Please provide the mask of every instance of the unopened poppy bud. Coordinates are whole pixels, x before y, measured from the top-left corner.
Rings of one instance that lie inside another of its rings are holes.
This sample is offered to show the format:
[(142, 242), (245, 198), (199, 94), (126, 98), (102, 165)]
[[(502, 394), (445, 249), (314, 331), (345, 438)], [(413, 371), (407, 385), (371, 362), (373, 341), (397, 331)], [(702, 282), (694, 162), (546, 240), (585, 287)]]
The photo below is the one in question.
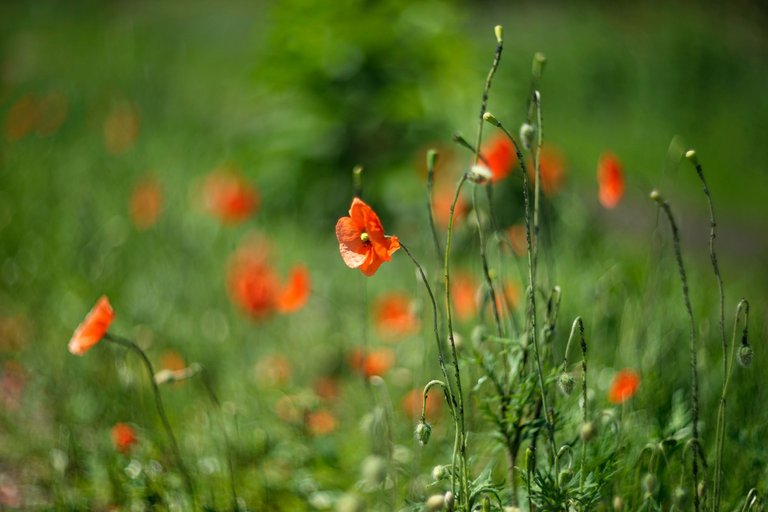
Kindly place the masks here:
[(623, 511), (624, 506), (624, 502), (622, 497), (617, 495), (614, 497), (612, 501), (613, 509), (615, 512), (619, 512)]
[(523, 144), (526, 149), (530, 149), (533, 145), (533, 141), (536, 131), (535, 127), (529, 123), (523, 123), (520, 128), (519, 135), (521, 140)]
[(500, 25), (496, 25), (494, 28), (494, 33), (497, 41), (500, 45), (503, 41), (503, 27)]
[(431, 496), (426, 500), (425, 504), (428, 511), (439, 511), (444, 509), (445, 505), (445, 499), (444, 495), (440, 494), (436, 494)]
[(690, 149), (685, 153), (685, 157), (695, 166), (699, 165), (698, 164), (698, 159), (696, 151), (694, 149)]
[(442, 465), (436, 465), (432, 470), (432, 476), (434, 480), (439, 481), (448, 477), (449, 476), (448, 471), (446, 467)]
[(422, 419), (417, 425), (415, 429), (415, 439), (419, 442), (421, 446), (425, 446), (428, 442), (430, 438), (431, 434), (432, 428), (429, 424)]
[(655, 474), (651, 473), (646, 473), (643, 478), (642, 484), (645, 492), (652, 495), (656, 492), (658, 484), (658, 480)]
[(167, 369), (163, 369), (154, 374), (154, 379), (156, 384), (161, 385), (171, 381), (175, 380), (175, 373), (171, 370)]
[(751, 346), (747, 344), (740, 347), (737, 354), (737, 358), (739, 363), (742, 367), (747, 368), (751, 366), (753, 359), (753, 350)]
[(661, 200), (661, 196), (660, 192), (656, 189), (653, 189), (650, 193), (649, 195), (650, 199), (655, 200), (653, 201), (660, 202)]
[(558, 483), (561, 488), (565, 488), (572, 478), (573, 476), (573, 471), (569, 468), (564, 468), (560, 473), (558, 477)]
[(428, 169), (434, 169), (436, 163), (438, 158), (438, 151), (434, 149), (429, 149), (427, 152), (427, 157), (426, 155)]
[(444, 496), (444, 498), (446, 509), (450, 511), (453, 510), (455, 500), (453, 492), (449, 491), (447, 491)]
[(542, 74), (544, 66), (547, 60), (545, 55), (541, 52), (535, 52), (532, 63), (532, 73), (535, 78), (540, 78)]
[(582, 424), (580, 431), (580, 439), (585, 443), (589, 441), (594, 438), (597, 433), (597, 427), (594, 422), (590, 421)]
[(471, 181), (478, 184), (483, 184), (489, 181), (492, 177), (492, 173), (489, 168), (483, 165), (473, 165), (470, 169), (469, 173), (467, 174), (467, 178)]
[(489, 112), (485, 112), (483, 115), (483, 120), (497, 127), (501, 126), (501, 123), (496, 119), (494, 115)]
[(679, 486), (674, 489), (672, 497), (673, 501), (676, 506), (682, 510), (686, 509), (688, 505), (688, 492), (683, 486)]
[(558, 386), (561, 392), (565, 395), (570, 395), (573, 390), (575, 386), (575, 379), (570, 373), (566, 372), (562, 372), (558, 379)]

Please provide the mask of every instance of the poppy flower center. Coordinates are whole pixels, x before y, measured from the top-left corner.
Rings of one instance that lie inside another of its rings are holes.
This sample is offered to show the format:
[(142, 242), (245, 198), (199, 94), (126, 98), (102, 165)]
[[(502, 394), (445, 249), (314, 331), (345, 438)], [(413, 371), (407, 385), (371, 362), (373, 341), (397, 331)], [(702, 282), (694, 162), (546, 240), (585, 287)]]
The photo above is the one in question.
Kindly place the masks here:
[(367, 232), (363, 231), (360, 236), (360, 240), (364, 243), (366, 243), (370, 241), (369, 236)]

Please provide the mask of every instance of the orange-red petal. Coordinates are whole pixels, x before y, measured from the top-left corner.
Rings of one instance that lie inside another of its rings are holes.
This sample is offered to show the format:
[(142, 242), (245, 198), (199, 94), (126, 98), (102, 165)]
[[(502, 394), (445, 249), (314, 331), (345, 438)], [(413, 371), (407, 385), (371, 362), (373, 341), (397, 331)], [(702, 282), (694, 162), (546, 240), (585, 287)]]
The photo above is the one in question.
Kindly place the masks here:
[(106, 296), (102, 296), (88, 314), (82, 323), (78, 326), (69, 342), (68, 348), (71, 353), (77, 355), (83, 355), (103, 338), (114, 318), (114, 312)]
[(505, 135), (497, 135), (487, 143), (481, 152), (492, 174), (492, 182), (497, 182), (503, 180), (512, 170), (517, 162), (517, 158), (514, 146), (510, 140)]
[(613, 380), (608, 396), (609, 400), (615, 404), (620, 404), (632, 397), (638, 389), (640, 382), (640, 377), (633, 369), (623, 369), (616, 374)]
[(276, 302), (276, 307), (279, 312), (284, 313), (288, 313), (296, 311), (302, 308), (307, 301), (310, 294), (310, 278), (309, 273), (306, 267), (302, 265), (298, 265), (293, 268), (288, 283), (279, 293)]
[(598, 166), (598, 176), (599, 192), (598, 197), (602, 206), (609, 209), (616, 207), (620, 201), (624, 193), (625, 187), (625, 182), (621, 164), (615, 155), (607, 152), (601, 155)]
[(118, 451), (122, 453), (127, 453), (130, 448), (136, 443), (137, 439), (134, 429), (130, 426), (124, 423), (116, 423), (111, 431), (111, 436), (114, 444)]
[(362, 230), (354, 221), (351, 217), (341, 217), (336, 224), (336, 234), (339, 245), (340, 254), (346, 265), (351, 268), (358, 268), (362, 266), (366, 259), (370, 251), (366, 245), (361, 239)]

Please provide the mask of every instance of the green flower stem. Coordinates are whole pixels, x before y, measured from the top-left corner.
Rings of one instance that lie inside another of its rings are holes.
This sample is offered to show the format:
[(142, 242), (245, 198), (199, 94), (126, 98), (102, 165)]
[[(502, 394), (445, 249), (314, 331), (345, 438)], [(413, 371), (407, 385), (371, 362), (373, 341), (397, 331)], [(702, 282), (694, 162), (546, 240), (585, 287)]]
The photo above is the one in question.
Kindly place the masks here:
[(110, 333), (106, 333), (104, 339), (133, 351), (139, 356), (143, 363), (147, 372), (151, 385), (155, 401), (157, 412), (169, 440), (174, 457), (178, 468), (181, 473), (194, 506), (196, 506), (196, 497), (192, 479), (184, 463), (174, 434), (163, 404), (161, 394), (158, 386), (154, 378), (155, 373), (151, 361), (143, 350), (133, 341)]

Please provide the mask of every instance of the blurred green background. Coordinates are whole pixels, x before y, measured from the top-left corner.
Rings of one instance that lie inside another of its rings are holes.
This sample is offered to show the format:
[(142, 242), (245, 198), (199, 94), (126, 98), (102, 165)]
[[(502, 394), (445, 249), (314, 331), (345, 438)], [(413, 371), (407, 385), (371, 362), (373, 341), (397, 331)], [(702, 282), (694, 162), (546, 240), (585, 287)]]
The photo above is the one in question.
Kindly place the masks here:
[[(114, 350), (97, 350), (80, 360), (68, 355), (65, 347), (73, 329), (102, 292), (109, 296), (117, 312), (115, 330), (138, 338), (156, 359), (169, 348), (212, 369), (223, 398), (241, 409), (241, 482), (258, 479), (262, 460), (290, 460), (312, 472), (310, 492), (278, 471), (244, 494), (258, 503), (269, 490), (285, 500), (312, 494), (312, 485), (342, 490), (357, 477), (332, 472), (359, 465), (357, 420), (371, 397), (356, 381), (347, 383), (350, 399), (335, 410), (353, 439), (322, 439), (310, 454), (301, 443), (279, 443), (295, 434), (270, 426), (273, 398), (308, 387), (315, 376), (340, 373), (346, 351), (364, 336), (358, 297), (365, 285), (371, 297), (394, 286), (417, 297), (421, 292), (404, 257), (365, 284), (339, 261), (333, 226), (352, 198), (351, 168), (364, 165), (364, 196), (380, 214), (385, 226), (429, 260), (432, 248), (423, 213), (424, 152), (429, 146), (442, 149), (440, 174), (464, 170), (472, 157), (450, 141), (455, 130), (474, 140), (481, 91), (495, 44), (492, 26), (504, 25), (504, 55), (490, 95), (489, 110), (512, 128), (524, 121), (533, 52), (548, 56), (542, 86), (545, 139), (564, 153), (565, 187), (552, 199), (547, 280), (566, 289), (563, 326), (576, 313), (593, 320), (594, 336), (607, 347), (596, 356), (604, 367), (636, 365), (648, 371), (648, 390), (640, 405), (662, 416), (670, 410), (669, 397), (687, 376), (670, 377), (657, 367), (669, 356), (685, 358), (685, 343), (673, 344), (684, 323), (666, 228), (646, 195), (658, 186), (679, 216), (697, 313), (706, 339), (715, 328), (715, 283), (708, 270), (706, 204), (693, 169), (679, 161), (682, 149), (695, 147), (704, 166), (720, 220), (718, 241), (729, 309), (741, 295), (752, 296), (756, 336), (765, 339), (768, 244), (768, 94), (768, 11), (750, 3), (491, 2), (283, 0), (276, 2), (4, 2), (0, 8), (0, 314), (0, 360), (21, 362), (24, 378), (21, 404), (0, 410), (0, 480), (19, 487), (27, 504), (56, 504), (74, 508), (120, 500), (99, 484), (115, 479), (103, 434), (115, 421), (131, 421), (151, 429), (151, 398), (129, 370), (135, 363)], [(255, 230), (272, 239), (274, 264), (283, 277), (294, 263), (306, 263), (312, 276), (312, 297), (298, 315), (254, 324), (228, 301), (227, 263), (243, 236)], [(261, 206), (248, 221), (225, 225), (200, 208), (199, 189), (209, 172), (228, 165), (258, 190)], [(218, 453), (205, 436), (206, 406), (191, 387), (168, 390), (189, 453)], [(628, 191), (617, 210), (603, 211), (597, 202), (596, 163), (604, 150), (614, 151), (624, 165)], [(149, 175), (162, 189), (162, 214), (150, 229), (138, 229), (129, 217), (131, 192)], [(765, 418), (749, 399), (735, 402), (734, 415), (741, 414), (750, 451), (737, 465), (745, 474), (767, 460), (755, 429)], [(398, 348), (398, 362), (412, 376), (393, 383), (397, 397), (432, 374), (434, 358), (419, 347)], [(287, 352), (295, 371), (289, 384), (264, 390), (254, 366), (265, 355)], [(477, 270), (472, 234), (467, 231), (457, 247), (459, 261)], [(704, 389), (710, 408), (721, 381), (716, 369)], [(753, 397), (767, 397), (754, 374), (746, 385)], [(409, 441), (410, 421), (402, 421), (397, 435)], [(519, 170), (509, 180), (519, 189)], [(518, 203), (499, 209), (520, 212)], [(676, 134), (686, 142), (669, 146)]]

